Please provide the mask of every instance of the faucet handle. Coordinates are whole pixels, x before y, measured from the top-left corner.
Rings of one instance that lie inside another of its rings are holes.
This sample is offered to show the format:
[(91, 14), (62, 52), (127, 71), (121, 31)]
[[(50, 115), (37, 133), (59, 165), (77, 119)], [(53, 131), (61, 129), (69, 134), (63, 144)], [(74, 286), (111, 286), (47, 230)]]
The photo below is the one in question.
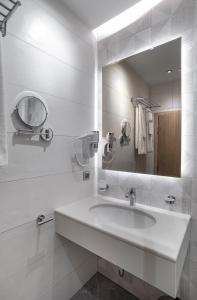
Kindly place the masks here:
[(130, 202), (130, 206), (134, 206), (136, 202), (136, 189), (134, 188), (131, 188), (127, 190), (129, 191), (125, 194), (125, 198), (129, 198)]
[(129, 194), (136, 194), (136, 188), (129, 188), (128, 191)]
[(130, 198), (128, 197), (132, 194), (136, 194), (136, 188), (128, 188), (126, 193), (125, 194), (125, 198)]

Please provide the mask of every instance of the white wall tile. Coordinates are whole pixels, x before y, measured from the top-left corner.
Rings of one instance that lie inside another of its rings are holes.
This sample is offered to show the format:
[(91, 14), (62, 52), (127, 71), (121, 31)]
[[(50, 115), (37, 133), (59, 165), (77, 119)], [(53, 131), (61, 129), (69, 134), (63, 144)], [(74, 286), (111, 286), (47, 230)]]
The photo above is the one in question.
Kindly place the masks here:
[(5, 70), (5, 78), (7, 82), (22, 86), (28, 90), (38, 91), (42, 92), (72, 101), (78, 101), (76, 102), (91, 100), (93, 103), (94, 89), (94, 77), (78, 70), (66, 64), (36, 48), (8, 34), (8, 35), (4, 43), (4, 54)]
[[(44, 99), (47, 105), (48, 111), (48, 117), (44, 127), (52, 127), (55, 135), (78, 136), (89, 130), (89, 129), (94, 127), (94, 116), (93, 103), (92, 99), (86, 100), (83, 99), (79, 102), (73, 101), (73, 99), (69, 100), (65, 97), (66, 98), (61, 98), (45, 93), (38, 91), (38, 92)], [(6, 94), (7, 102), (7, 108), (8, 132), (15, 132), (17, 128), (25, 127), (19, 120), (15, 111), (16, 105), (16, 98), (18, 94), (27, 89), (23, 87), (16, 85), (10, 84), (6, 84), (7, 96)], [(91, 106), (87, 105), (91, 101)], [(84, 102), (87, 101), (87, 103)]]
[(90, 44), (91, 47), (92, 43), (96, 44), (95, 38), (93, 34), (92, 35), (92, 31), (83, 24), (81, 22), (67, 7), (64, 2), (60, 1), (48, 0), (33, 0), (36, 4), (41, 6), (50, 16), (52, 16), (62, 24), (68, 29), (72, 32), (76, 34), (79, 38), (86, 42)]
[(56, 174), (24, 180), (4, 182), (0, 184), (1, 190), (1, 199), (0, 222), (0, 232), (1, 232), (14, 227), (36, 219), (39, 214), (53, 212), (58, 207), (84, 198), (93, 193), (93, 184), (94, 180), (93, 175), (93, 169), (91, 172), (92, 179), (84, 183), (82, 179), (82, 172)]
[[(2, 299), (31, 299), (37, 300), (44, 294), (52, 293), (51, 299), (55, 299), (56, 288), (64, 290), (59, 299), (67, 299), (67, 295), (74, 292), (81, 287), (79, 283), (84, 284), (96, 271), (96, 259), (94, 255), (84, 249), (61, 237), (55, 234), (54, 229), (54, 223), (52, 222), (38, 228), (35, 223), (30, 223), (21, 227), (12, 230), (0, 236), (0, 242), (2, 251), (1, 264), (0, 294)], [(88, 270), (83, 268), (87, 263), (90, 267)], [(78, 273), (82, 278), (80, 283)]]
[(96, 261), (94, 257), (86, 261), (77, 269), (64, 278), (62, 281), (58, 282), (58, 284), (54, 285), (52, 289), (48, 289), (46, 293), (46, 294), (41, 295), (41, 297), (37, 299), (40, 300), (60, 300), (65, 299), (63, 300), (68, 300), (86, 283), (92, 276), (97, 270), (97, 259)]
[(57, 58), (67, 64), (72, 66), (76, 68), (87, 72), (91, 74), (94, 73), (94, 48), (75, 34), (69, 30), (62, 24), (39, 5), (33, 1), (23, 1), (22, 5), (18, 11), (18, 15), (17, 18), (13, 18), (9, 24), (9, 32), (13, 35), (18, 37), (24, 41), (28, 43)]
[[(77, 166), (73, 159), (73, 139), (77, 136), (94, 129), (94, 59), (95, 43), (91, 31), (87, 28), (59, 1), (55, 2), (50, 0), (22, 0), (22, 5), (9, 21), (7, 37), (3, 40), (6, 88), (9, 161), (8, 165), (0, 169), (0, 188), (1, 192), (0, 207), (0, 264), (1, 268), (0, 277), (0, 300), (37, 300), (41, 299), (62, 300), (69, 299), (96, 271), (97, 260), (94, 255), (74, 244), (56, 235), (53, 222), (47, 224), (40, 227), (36, 227), (36, 219), (39, 214), (53, 215), (54, 209), (74, 201), (83, 201), (83, 198), (93, 194), (94, 172), (94, 159), (86, 169), (91, 171), (91, 181), (83, 182), (83, 169)], [(13, 111), (16, 105), (15, 99), (18, 93), (23, 91), (31, 90), (39, 93), (47, 103), (49, 116), (45, 126), (54, 129), (54, 139), (48, 145), (35, 136), (31, 140), (14, 134), (17, 128), (24, 127), (17, 120)]]

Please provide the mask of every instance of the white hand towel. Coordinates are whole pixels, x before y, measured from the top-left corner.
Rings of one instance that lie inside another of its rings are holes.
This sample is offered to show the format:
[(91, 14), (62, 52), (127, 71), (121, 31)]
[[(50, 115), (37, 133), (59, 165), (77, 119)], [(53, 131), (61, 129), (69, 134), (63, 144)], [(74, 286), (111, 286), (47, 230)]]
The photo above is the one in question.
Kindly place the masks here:
[(149, 135), (153, 135), (154, 134), (153, 121), (149, 121), (148, 124), (148, 133)]
[(147, 153), (146, 142), (147, 131), (146, 122), (146, 117), (145, 112), (142, 105), (138, 105), (138, 138), (138, 154), (141, 155), (145, 154)]
[(0, 44), (1, 42), (0, 49), (0, 58), (1, 74), (2, 74), (0, 77), (0, 166), (2, 166), (8, 164), (8, 158), (7, 141), (7, 137), (6, 118), (5, 99), (4, 90), (4, 86), (3, 73), (4, 75), (3, 66), (3, 57), (2, 42), (2, 38), (0, 38)]
[(153, 142), (154, 129), (153, 114), (151, 111), (147, 111), (146, 113), (147, 129), (147, 152), (150, 153), (154, 151)]
[(135, 148), (137, 151), (138, 147), (138, 143), (139, 139), (138, 140), (139, 136), (139, 117), (138, 113), (139, 115), (139, 110), (138, 106), (136, 106), (135, 113)]
[(153, 121), (153, 113), (151, 111), (147, 111), (147, 121)]

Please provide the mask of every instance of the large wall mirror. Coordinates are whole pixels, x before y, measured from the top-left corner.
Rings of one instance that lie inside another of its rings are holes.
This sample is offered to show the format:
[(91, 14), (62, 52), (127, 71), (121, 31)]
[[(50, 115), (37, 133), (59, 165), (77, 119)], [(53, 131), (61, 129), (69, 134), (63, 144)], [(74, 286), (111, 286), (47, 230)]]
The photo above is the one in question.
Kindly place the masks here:
[(167, 43), (127, 58), (110, 65), (104, 66), (102, 70), (102, 140), (103, 144), (102, 163), (104, 169), (175, 177), (181, 177), (181, 40), (180, 38)]

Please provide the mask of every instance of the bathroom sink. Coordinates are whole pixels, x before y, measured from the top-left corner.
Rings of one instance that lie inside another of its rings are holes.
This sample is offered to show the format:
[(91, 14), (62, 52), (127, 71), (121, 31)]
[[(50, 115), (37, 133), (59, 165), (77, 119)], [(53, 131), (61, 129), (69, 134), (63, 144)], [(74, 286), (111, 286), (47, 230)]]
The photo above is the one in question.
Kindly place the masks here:
[(128, 203), (121, 200), (99, 196), (93, 196), (64, 206), (55, 210), (55, 220), (56, 232), (67, 239), (83, 247), (89, 251), (123, 269), (174, 298), (176, 298), (185, 259), (189, 243), (190, 233), (190, 216), (176, 212), (164, 210), (148, 206), (137, 204), (133, 207), (129, 206)]
[(126, 228), (133, 228), (140, 229), (152, 227), (156, 222), (156, 219), (150, 215), (146, 213), (135, 208), (123, 207), (119, 205), (105, 204), (101, 204), (99, 205), (91, 206), (89, 210), (96, 220), (99, 223), (103, 225), (118, 226)]

